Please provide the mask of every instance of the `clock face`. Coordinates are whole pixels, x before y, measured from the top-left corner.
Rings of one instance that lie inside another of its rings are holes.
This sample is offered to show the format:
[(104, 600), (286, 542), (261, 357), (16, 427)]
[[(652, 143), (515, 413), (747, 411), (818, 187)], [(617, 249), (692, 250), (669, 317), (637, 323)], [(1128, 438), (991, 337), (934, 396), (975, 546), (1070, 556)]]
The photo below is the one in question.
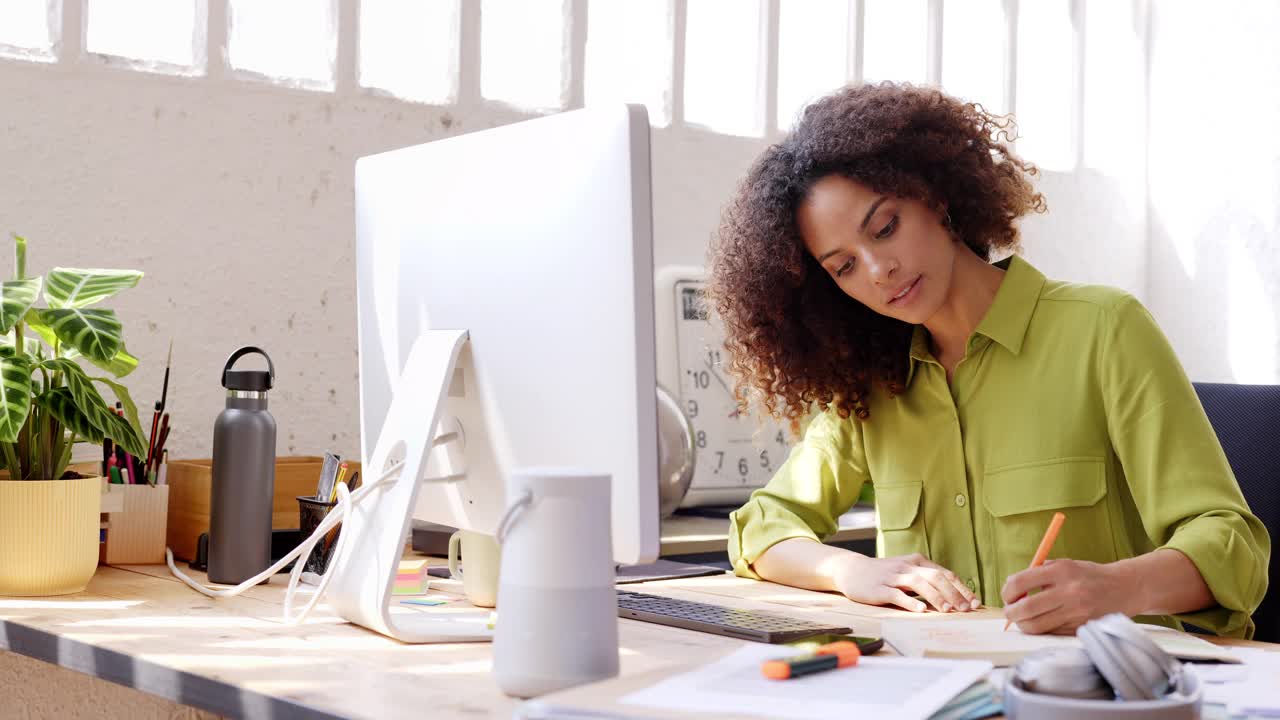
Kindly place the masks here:
[(762, 422), (738, 412), (732, 389), (732, 384), (724, 369), (727, 358), (722, 327), (709, 316), (703, 301), (704, 282), (683, 280), (676, 283), (675, 317), (680, 403), (693, 428), (696, 463), (691, 488), (702, 489), (757, 487), (765, 485), (786, 458), (789, 451), (788, 439), (780, 424), (770, 418)]

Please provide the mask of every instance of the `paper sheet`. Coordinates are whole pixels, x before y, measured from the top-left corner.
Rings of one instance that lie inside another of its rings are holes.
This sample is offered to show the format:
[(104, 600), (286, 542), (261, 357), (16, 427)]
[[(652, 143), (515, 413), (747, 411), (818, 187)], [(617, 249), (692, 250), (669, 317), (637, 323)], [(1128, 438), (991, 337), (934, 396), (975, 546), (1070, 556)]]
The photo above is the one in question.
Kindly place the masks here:
[(783, 681), (764, 679), (760, 667), (764, 661), (797, 655), (795, 648), (752, 644), (716, 662), (670, 678), (620, 699), (623, 704), (663, 708), (714, 715), (743, 714), (800, 720), (812, 720), (816, 717), (862, 717), (902, 720), (927, 718), (991, 670), (991, 663), (979, 661), (948, 661), (923, 659), (863, 657), (855, 667), (833, 670)]
[(1186, 665), (1204, 681), (1203, 701), (1207, 705), (1224, 705), (1228, 715), (1233, 717), (1246, 716), (1280, 717), (1280, 652), (1273, 652), (1250, 648), (1233, 648), (1234, 653), (1243, 660), (1243, 666), (1201, 665)]

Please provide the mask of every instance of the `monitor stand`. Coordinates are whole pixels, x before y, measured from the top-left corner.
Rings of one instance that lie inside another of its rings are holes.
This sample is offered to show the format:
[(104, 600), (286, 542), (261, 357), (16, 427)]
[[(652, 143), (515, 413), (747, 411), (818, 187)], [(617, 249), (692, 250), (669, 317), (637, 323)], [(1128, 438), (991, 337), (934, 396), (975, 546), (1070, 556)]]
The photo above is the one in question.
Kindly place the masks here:
[(450, 452), (450, 444), (458, 436), (441, 417), (446, 391), (468, 334), (466, 330), (428, 330), (415, 341), (393, 393), (391, 406), (374, 450), (364, 468), (366, 488), (398, 460), (404, 463), (397, 478), (375, 488), (370, 487), (360, 503), (350, 509), (350, 517), (343, 524), (333, 559), (326, 599), (339, 614), (349, 621), (406, 643), (491, 641), (490, 611), (459, 613), (452, 611), (391, 613), (392, 589), (422, 482), (462, 480), (466, 469), (461, 453)]

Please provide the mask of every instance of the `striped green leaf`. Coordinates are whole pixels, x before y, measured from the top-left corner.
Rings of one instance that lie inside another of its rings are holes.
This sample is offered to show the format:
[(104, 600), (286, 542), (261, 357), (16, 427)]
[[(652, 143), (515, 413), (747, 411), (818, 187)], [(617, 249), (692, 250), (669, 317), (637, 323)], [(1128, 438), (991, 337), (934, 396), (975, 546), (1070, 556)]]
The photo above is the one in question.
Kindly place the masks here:
[(140, 436), (145, 437), (140, 423), (140, 419), (136, 405), (128, 391), (124, 386), (105, 377), (87, 376), (90, 381), (103, 384), (111, 388), (125, 414), (125, 419), (132, 429)]
[(121, 291), (135, 286), (143, 276), (142, 272), (130, 270), (55, 268), (46, 274), (44, 294), (49, 307), (55, 309), (75, 309), (84, 308), (116, 294)]
[(136, 407), (133, 411), (132, 423), (125, 418), (119, 417), (97, 390), (90, 379), (76, 363), (64, 358), (46, 360), (41, 364), (45, 369), (60, 373), (62, 381), (72, 394), (78, 408), (96, 428), (131, 454), (146, 456), (146, 445), (137, 422)]
[[(38, 338), (27, 336), (24, 339), (24, 354), (35, 362), (42, 360), (44, 355), (44, 346)], [(16, 352), (13, 334), (11, 332), (6, 334), (0, 335), (0, 352), (6, 353), (11, 356), (17, 353)]]
[(66, 387), (58, 387), (38, 395), (35, 401), (38, 406), (46, 410), (64, 426), (73, 432), (80, 439), (97, 444), (102, 444), (105, 433), (90, 421), (88, 415), (82, 411), (70, 389)]
[(40, 277), (22, 280), (6, 281), (0, 287), (0, 333), (8, 333), (25, 316), (36, 300), (40, 290), (42, 281)]
[(51, 328), (43, 321), (39, 315), (40, 310), (33, 308), (26, 313), (24, 319), (27, 328), (37, 333), (44, 342), (51, 348), (57, 344), (57, 337)]
[(61, 344), (74, 349), (90, 359), (105, 363), (111, 361), (123, 346), (122, 325), (114, 311), (99, 309), (64, 308), (35, 310), (42, 323), (49, 326)]
[[(74, 360), (83, 357), (93, 364), (117, 377), (124, 377), (136, 370), (139, 364), (138, 358), (130, 354), (122, 342), (119, 350), (114, 357), (107, 361), (103, 361), (90, 357), (85, 356), (73, 347), (60, 347), (62, 357)], [(58, 344), (58, 338), (51, 327), (42, 321), (35, 309), (28, 312), (25, 318), (26, 327), (37, 333), (44, 342), (51, 348)], [(35, 346), (35, 353), (43, 360), (43, 353), (37, 342)], [(27, 348), (30, 353), (32, 348)]]
[(25, 423), (30, 410), (32, 382), (31, 378), (32, 366), (29, 360), (24, 356), (17, 355), (11, 345), (6, 353), (0, 352), (0, 442), (11, 443), (17, 441), (19, 432)]
[(141, 433), (124, 418), (117, 415), (112, 411), (108, 411), (105, 417), (107, 421), (104, 430), (104, 435), (123, 448), (131, 455), (145, 458), (147, 451), (147, 444)]
[(83, 355), (74, 349), (68, 349), (63, 352), (63, 357), (74, 360), (83, 357), (96, 366), (110, 373), (118, 378), (126, 376), (135, 370), (139, 364), (138, 358), (132, 356), (122, 343), (121, 348), (111, 360), (104, 362)]

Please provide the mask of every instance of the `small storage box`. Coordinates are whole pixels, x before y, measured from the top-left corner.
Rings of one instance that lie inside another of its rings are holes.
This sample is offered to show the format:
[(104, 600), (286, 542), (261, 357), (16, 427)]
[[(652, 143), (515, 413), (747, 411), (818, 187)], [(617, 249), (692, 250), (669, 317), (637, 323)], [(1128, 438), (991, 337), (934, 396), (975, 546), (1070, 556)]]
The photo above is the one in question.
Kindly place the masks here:
[[(167, 482), (169, 490), (167, 542), (177, 559), (189, 561), (195, 558), (199, 535), (209, 531), (212, 475), (212, 459), (170, 460), (167, 471)], [(272, 529), (297, 529), (299, 522), (297, 495), (315, 495), (323, 461), (321, 457), (302, 456), (278, 458), (276, 462), (272, 516)], [(349, 466), (348, 476), (360, 470), (359, 462), (347, 461)]]

